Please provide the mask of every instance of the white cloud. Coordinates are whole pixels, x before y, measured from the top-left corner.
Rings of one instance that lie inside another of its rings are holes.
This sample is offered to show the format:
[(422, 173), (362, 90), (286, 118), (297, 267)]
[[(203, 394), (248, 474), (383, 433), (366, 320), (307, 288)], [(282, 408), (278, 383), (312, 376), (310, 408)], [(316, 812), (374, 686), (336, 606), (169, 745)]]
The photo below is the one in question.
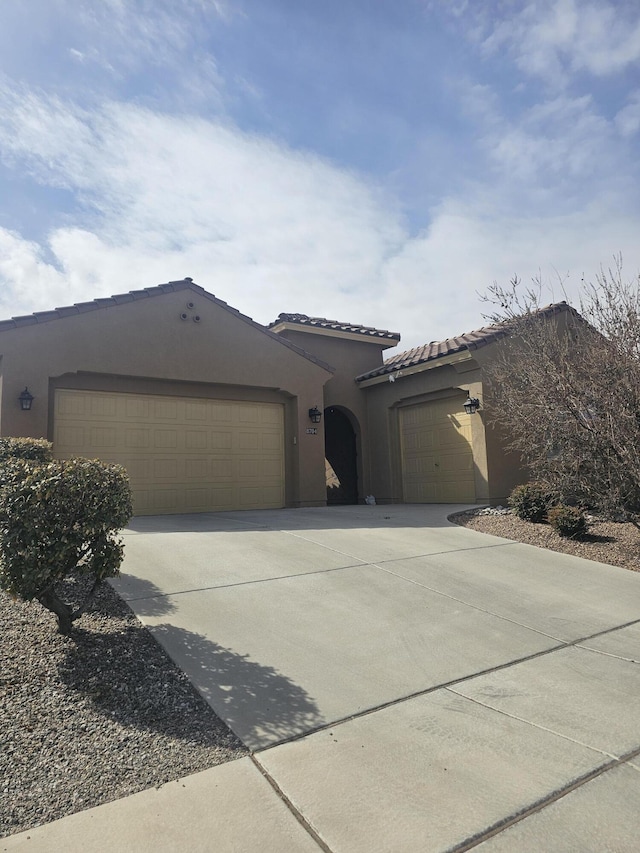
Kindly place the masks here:
[[(0, 140), (17, 161), (24, 161), (40, 181), (73, 189), (94, 212), (94, 228), (53, 227), (48, 246), (58, 265), (72, 281), (85, 281), (93, 296), (189, 274), (228, 301), (256, 306), (264, 320), (282, 310), (295, 310), (303, 301), (307, 311), (322, 312), (327, 289), (334, 294), (336, 305), (351, 306), (354, 294), (380, 287), (380, 266), (406, 239), (401, 222), (382, 192), (313, 155), (295, 152), (280, 143), (244, 133), (231, 126), (199, 119), (162, 116), (132, 105), (112, 104), (94, 115), (21, 93), (4, 101)], [(36, 287), (33, 294), (42, 296), (42, 287)], [(30, 264), (34, 276), (41, 269)]]
[(3, 6), (3, 24), (0, 28), (0, 54), (4, 73), (26, 81), (41, 81), (49, 91), (67, 94), (71, 91), (87, 105), (103, 97), (128, 97), (135, 93), (136, 100), (178, 110), (204, 105), (211, 111), (220, 109), (226, 96), (225, 84), (211, 49), (212, 37), (232, 25), (240, 13), (235, 12), (235, 4), (220, 0), (120, 0), (31, 0), (27, 3), (8, 0)]
[(611, 266), (615, 252), (622, 252), (625, 274), (632, 278), (640, 272), (640, 253), (637, 243), (639, 220), (597, 203), (582, 211), (564, 215), (505, 217), (456, 202), (448, 202), (438, 211), (428, 232), (406, 244), (401, 253), (385, 265), (384, 273), (387, 284), (384, 299), (378, 303), (378, 311), (392, 316), (406, 343), (418, 344), (472, 330), (484, 324), (482, 315), (492, 313), (478, 298), (495, 281), (505, 285), (516, 275), (527, 285), (539, 275), (543, 284), (542, 300), (546, 303), (567, 299), (576, 303), (581, 280), (593, 281), (601, 266)]
[(626, 104), (617, 114), (615, 118), (615, 123), (618, 130), (621, 135), (626, 138), (631, 137), (636, 135), (640, 129), (640, 91), (635, 91), (628, 99)]
[[(481, 326), (483, 308), (477, 297), (495, 280), (506, 282), (517, 272), (526, 281), (541, 268), (545, 280), (555, 283), (554, 269), (570, 273), (569, 288), (584, 274), (588, 279), (617, 252), (622, 250), (630, 276), (640, 269), (640, 250), (637, 246), (638, 217), (630, 214), (622, 191), (586, 194), (580, 205), (562, 205), (565, 172), (570, 186), (588, 184), (591, 163), (603, 161), (610, 128), (593, 113), (589, 99), (555, 98), (526, 112), (520, 124), (504, 120), (489, 89), (475, 90), (476, 118), (482, 125), (495, 168), (458, 197), (441, 200), (425, 233), (410, 237), (395, 200), (365, 178), (307, 152), (295, 151), (280, 141), (242, 132), (230, 122), (164, 115), (136, 105), (110, 102), (94, 112), (5, 83), (0, 92), (0, 146), (22, 172), (27, 168), (37, 182), (70, 189), (84, 210), (74, 221), (54, 219), (42, 246), (15, 233), (0, 230), (0, 307), (4, 316), (44, 309), (189, 276), (227, 302), (265, 323), (282, 311), (295, 311), (390, 328), (403, 333), (403, 349)], [(557, 289), (548, 300), (564, 297)]]
[(529, 104), (525, 98), (515, 109), (499, 98), (497, 92), (490, 87), (466, 82), (458, 85), (460, 102), (465, 114), (474, 124), (477, 149), (484, 154), (484, 164), (480, 164), (478, 181), (475, 188), (483, 192), (487, 183), (492, 182), (494, 204), (500, 200), (504, 213), (508, 208), (517, 216), (525, 203), (529, 215), (550, 212), (573, 210), (591, 202), (594, 196), (609, 193), (622, 175), (625, 182), (635, 169), (635, 158), (629, 159), (625, 143), (621, 140), (619, 128), (602, 114), (591, 95), (573, 96), (563, 93)]
[(563, 86), (575, 72), (586, 72), (599, 78), (618, 73), (640, 60), (640, 10), (637, 3), (620, 1), (615, 3), (604, 0), (547, 0), (547, 2), (522, 2), (510, 5), (502, 8), (500, 17), (490, 21), (484, 17), (484, 48), (490, 54), (506, 49), (513, 55), (520, 69), (529, 75), (536, 76), (555, 86)]
[(72, 294), (72, 300), (81, 298), (83, 287), (74, 292), (63, 274), (45, 261), (41, 247), (13, 232), (0, 228), (0, 306), (3, 318), (29, 312), (37, 308), (42, 309), (54, 307), (54, 304), (68, 304)]
[(494, 141), (492, 153), (508, 177), (516, 177), (545, 187), (551, 179), (556, 184), (586, 177), (593, 178), (611, 156), (612, 130), (609, 123), (595, 111), (590, 97), (570, 98), (562, 96), (536, 105), (527, 111), (514, 123), (501, 129)]

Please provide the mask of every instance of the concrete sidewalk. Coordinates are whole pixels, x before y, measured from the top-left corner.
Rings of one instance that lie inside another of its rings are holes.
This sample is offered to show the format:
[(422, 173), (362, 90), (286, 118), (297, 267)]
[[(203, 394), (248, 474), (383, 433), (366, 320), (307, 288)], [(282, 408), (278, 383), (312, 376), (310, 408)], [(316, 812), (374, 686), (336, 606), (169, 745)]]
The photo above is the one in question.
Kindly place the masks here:
[(254, 752), (251, 756), (0, 841), (0, 850), (46, 851), (63, 844), (67, 850), (358, 851), (434, 851), (471, 849), (517, 851), (637, 851), (640, 823), (640, 575), (458, 528), (445, 520), (454, 507), (422, 505), (291, 510), (135, 519), (126, 535), (126, 559), (116, 587), (218, 713)]

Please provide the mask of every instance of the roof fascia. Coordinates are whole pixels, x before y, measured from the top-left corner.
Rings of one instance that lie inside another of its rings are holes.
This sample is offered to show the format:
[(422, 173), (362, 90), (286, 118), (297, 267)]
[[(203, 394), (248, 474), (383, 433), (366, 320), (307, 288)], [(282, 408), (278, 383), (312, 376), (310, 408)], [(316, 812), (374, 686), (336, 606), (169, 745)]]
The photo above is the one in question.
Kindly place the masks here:
[(285, 330), (298, 331), (306, 333), (338, 338), (363, 343), (375, 344), (384, 348), (390, 348), (396, 346), (400, 339), (400, 335), (392, 334), (393, 338), (386, 338), (382, 336), (368, 335), (365, 333), (357, 333), (325, 328), (316, 326), (313, 327), (302, 324), (287, 322), (281, 322), (271, 327), (271, 331), (277, 334)]
[[(368, 388), (386, 382), (404, 379), (410, 376), (430, 370), (449, 365), (455, 366), (466, 362), (473, 361), (473, 355), (468, 351), (464, 351), (436, 358), (405, 368), (400, 368), (396, 371), (391, 370), (383, 374), (367, 379), (362, 380), (358, 382), (359, 387), (364, 388)], [(389, 380), (392, 375), (394, 380)]]

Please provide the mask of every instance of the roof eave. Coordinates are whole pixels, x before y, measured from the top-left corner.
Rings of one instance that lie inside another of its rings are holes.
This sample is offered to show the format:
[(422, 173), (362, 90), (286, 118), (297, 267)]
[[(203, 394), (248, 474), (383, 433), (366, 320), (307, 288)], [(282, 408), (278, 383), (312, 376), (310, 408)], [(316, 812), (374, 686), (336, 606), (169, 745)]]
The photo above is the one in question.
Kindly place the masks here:
[(387, 349), (397, 346), (400, 340), (400, 333), (351, 332), (318, 326), (312, 326), (305, 324), (283, 321), (270, 326), (270, 331), (276, 334), (286, 331), (296, 331), (353, 341), (373, 344)]
[(473, 356), (466, 348), (465, 350), (447, 355), (432, 358), (420, 363), (406, 367), (400, 367), (396, 370), (391, 369), (370, 378), (364, 378), (356, 377), (356, 381), (361, 388), (366, 388), (387, 382), (391, 382), (409, 377), (439, 367), (456, 365), (465, 362), (473, 360)]

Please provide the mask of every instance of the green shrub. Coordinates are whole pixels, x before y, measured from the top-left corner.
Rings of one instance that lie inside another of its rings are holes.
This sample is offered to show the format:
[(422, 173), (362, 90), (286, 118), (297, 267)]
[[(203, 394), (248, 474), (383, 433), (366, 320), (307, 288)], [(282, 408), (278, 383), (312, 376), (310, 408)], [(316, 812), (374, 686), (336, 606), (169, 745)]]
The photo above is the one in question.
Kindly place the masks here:
[(515, 515), (524, 520), (532, 522), (546, 522), (548, 511), (553, 502), (553, 498), (548, 488), (541, 483), (533, 482), (515, 487), (507, 500)]
[(56, 586), (72, 572), (93, 576), (94, 582), (90, 597), (101, 581), (117, 574), (123, 555), (123, 546), (116, 532), (127, 524), (132, 512), (131, 495), (127, 474), (121, 466), (105, 464), (97, 460), (75, 459), (39, 464), (30, 460), (15, 459), (3, 464), (0, 491), (0, 588), (27, 600), (35, 599), (57, 615), (60, 632), (67, 633), (86, 605), (75, 611), (59, 598)]
[(551, 508), (548, 513), (548, 519), (551, 526), (562, 536), (568, 538), (582, 538), (587, 532), (588, 526), (586, 518), (582, 510), (576, 507), (570, 506), (564, 504), (560, 504)]
[(19, 459), (30, 460), (42, 463), (50, 462), (52, 458), (52, 447), (51, 443), (43, 439), (26, 438), (22, 437), (18, 438), (5, 437), (0, 439), (0, 463), (8, 459)]

